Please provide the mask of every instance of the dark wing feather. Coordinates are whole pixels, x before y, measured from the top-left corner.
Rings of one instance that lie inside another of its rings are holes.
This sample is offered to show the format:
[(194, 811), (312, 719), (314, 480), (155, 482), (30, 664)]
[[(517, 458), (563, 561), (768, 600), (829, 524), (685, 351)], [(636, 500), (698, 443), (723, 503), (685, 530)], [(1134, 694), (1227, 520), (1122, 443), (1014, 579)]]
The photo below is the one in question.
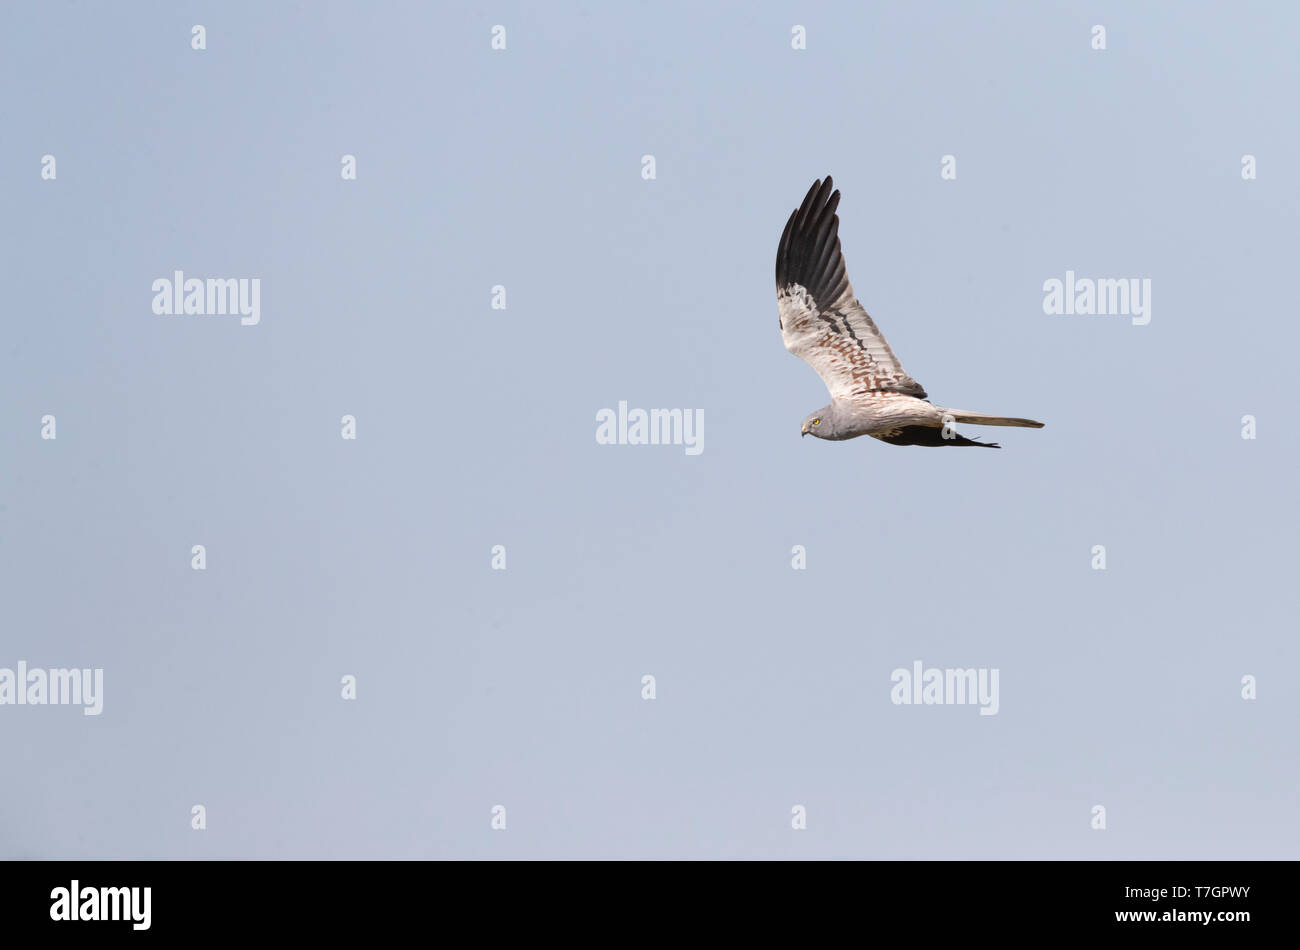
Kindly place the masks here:
[(926, 391), (902, 369), (901, 364), (869, 315), (853, 295), (839, 241), (837, 209), (840, 198), (830, 177), (814, 182), (800, 207), (790, 215), (779, 243), (776, 262), (776, 280), (781, 331), (787, 349), (815, 368), (833, 397), (844, 398), (872, 391), (893, 391), (925, 399)]
[(883, 432), (874, 432), (868, 433), (882, 441), (895, 445), (912, 445), (933, 447), (956, 446), (972, 446), (1000, 448), (999, 443), (984, 443), (953, 433), (951, 438), (944, 439), (943, 435), (944, 429), (934, 426), (908, 425), (899, 427)]

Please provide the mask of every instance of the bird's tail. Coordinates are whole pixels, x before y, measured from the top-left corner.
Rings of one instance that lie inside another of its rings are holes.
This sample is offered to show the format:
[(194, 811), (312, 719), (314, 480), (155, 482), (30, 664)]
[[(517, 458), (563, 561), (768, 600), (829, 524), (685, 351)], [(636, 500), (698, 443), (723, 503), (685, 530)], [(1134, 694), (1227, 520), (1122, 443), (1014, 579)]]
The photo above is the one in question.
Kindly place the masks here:
[(1042, 428), (1045, 424), (1029, 419), (997, 416), (978, 412), (952, 409), (944, 409), (944, 413), (952, 416), (955, 421), (961, 423), (996, 426)]

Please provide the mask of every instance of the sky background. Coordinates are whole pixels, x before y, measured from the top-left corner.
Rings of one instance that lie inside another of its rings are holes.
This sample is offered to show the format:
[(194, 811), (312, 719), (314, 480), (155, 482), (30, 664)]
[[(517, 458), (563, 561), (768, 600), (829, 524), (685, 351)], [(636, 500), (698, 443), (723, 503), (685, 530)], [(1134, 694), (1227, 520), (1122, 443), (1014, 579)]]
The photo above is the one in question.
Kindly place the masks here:
[[(103, 715), (58, 706), (0, 706), (0, 858), (1295, 858), (1300, 851), (1296, 606), (1296, 405), (1300, 8), (1287, 4), (676, 4), (8, 3), (0, 32), (0, 251), (8, 289), (0, 351), (0, 666), (103, 667)], [(781, 228), (814, 179), (831, 173), (841, 191), (841, 240), (855, 292), (937, 405), (1042, 419), (1044, 430), (963, 429), (1004, 446), (982, 453), (799, 438), (799, 421), (828, 400), (815, 373), (782, 348), (772, 268)], [(189, 276), (261, 278), (261, 321), (154, 315), (152, 281), (179, 268)], [(892, 705), (890, 672), (913, 664), (1000, 669), (1000, 711)], [(1043, 282), (1077, 275), (1151, 278), (1152, 318), (1044, 315)], [(618, 404), (703, 410), (705, 448), (597, 445), (595, 415)], [(1241, 155), (1256, 155), (1259, 179), (1242, 181)], [(341, 180), (342, 155), (356, 155), (358, 180)], [(507, 50), (490, 50), (492, 25), (506, 26)], [(192, 545), (206, 545), (207, 570), (190, 569)], [(190, 829), (192, 805), (207, 807), (207, 830)], [(339, 698), (344, 674), (357, 676), (357, 700)], [(807, 27), (807, 50), (791, 50), (792, 25)], [(42, 155), (57, 157), (57, 180), (41, 180)], [(357, 440), (340, 438), (342, 415), (356, 415)], [(206, 26), (207, 50), (190, 49), (193, 24)], [(39, 437), (45, 413), (57, 416), (57, 440)], [(1107, 50), (1091, 49), (1092, 25), (1107, 27)], [(956, 156), (957, 180), (939, 178), (944, 154)], [(507, 570), (491, 570), (492, 546), (506, 546)], [(642, 675), (656, 676), (657, 699), (641, 699)]]

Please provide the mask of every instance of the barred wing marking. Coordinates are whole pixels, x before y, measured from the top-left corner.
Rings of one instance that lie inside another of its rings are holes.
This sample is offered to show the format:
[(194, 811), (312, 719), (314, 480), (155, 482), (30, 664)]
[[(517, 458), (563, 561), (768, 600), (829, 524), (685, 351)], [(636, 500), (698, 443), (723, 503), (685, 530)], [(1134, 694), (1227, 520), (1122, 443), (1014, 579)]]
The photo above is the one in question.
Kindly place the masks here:
[(840, 196), (829, 177), (812, 185), (800, 208), (791, 214), (781, 238), (776, 261), (776, 282), (781, 331), (786, 348), (811, 366), (823, 380), (833, 398), (845, 398), (872, 391), (891, 391), (925, 399), (926, 391), (906, 373), (876, 325), (853, 294), (841, 252), (836, 211)]

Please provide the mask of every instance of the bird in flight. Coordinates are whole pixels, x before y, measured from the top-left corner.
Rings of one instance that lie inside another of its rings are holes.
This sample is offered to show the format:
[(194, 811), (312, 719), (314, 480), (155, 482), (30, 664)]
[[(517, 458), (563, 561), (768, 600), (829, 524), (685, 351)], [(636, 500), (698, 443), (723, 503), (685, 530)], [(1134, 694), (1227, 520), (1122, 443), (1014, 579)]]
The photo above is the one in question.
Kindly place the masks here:
[(979, 442), (956, 434), (953, 423), (1042, 428), (1043, 422), (934, 406), (922, 386), (905, 373), (881, 332), (853, 293), (840, 247), (836, 210), (841, 196), (828, 176), (813, 183), (801, 206), (790, 215), (780, 241), (776, 261), (776, 286), (781, 331), (786, 349), (811, 365), (829, 389), (831, 403), (803, 419), (802, 434), (837, 441), (868, 435), (893, 445), (1000, 447), (995, 443)]

